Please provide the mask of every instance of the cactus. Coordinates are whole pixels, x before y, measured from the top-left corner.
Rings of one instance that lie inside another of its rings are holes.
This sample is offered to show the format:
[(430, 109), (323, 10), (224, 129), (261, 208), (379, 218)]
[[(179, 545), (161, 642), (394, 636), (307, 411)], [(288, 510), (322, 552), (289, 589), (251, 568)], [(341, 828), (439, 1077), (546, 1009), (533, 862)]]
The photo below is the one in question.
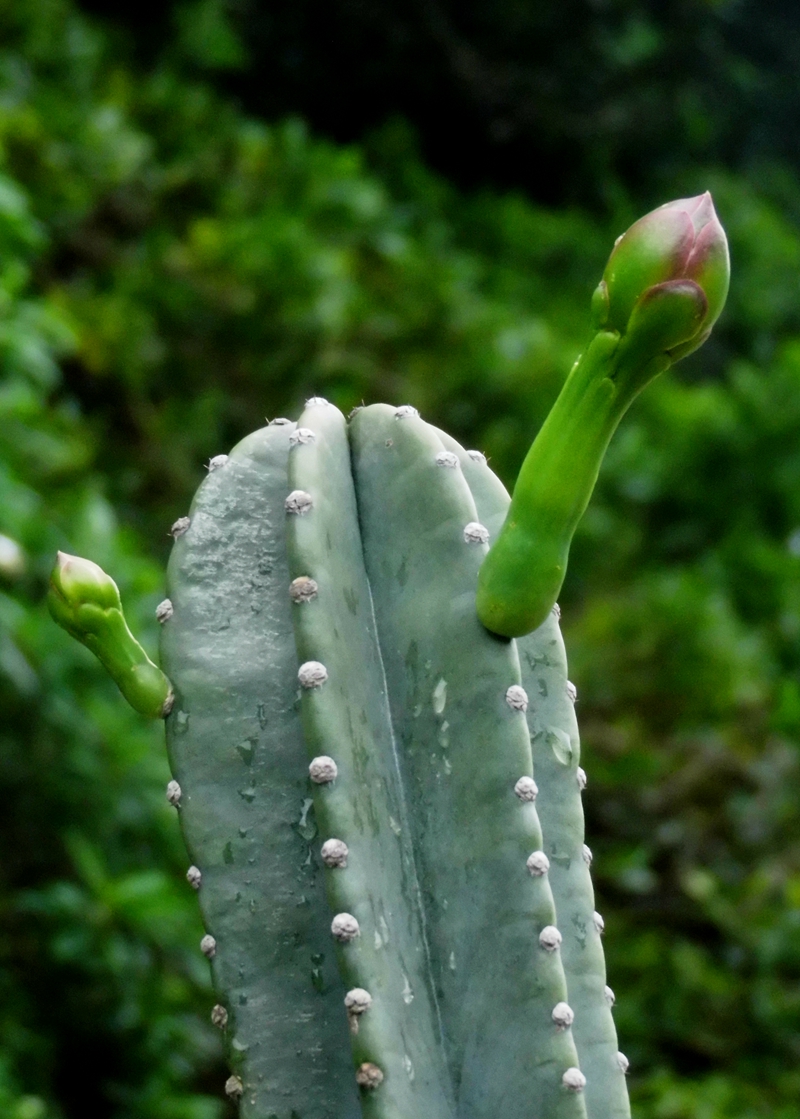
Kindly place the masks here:
[[(534, 587), (536, 628), (530, 633), (530, 599), (507, 541), (549, 533), (562, 555), (622, 406), (617, 400), (596, 422), (598, 436), (567, 480), (568, 501), (555, 500), (545, 529), (540, 515), (564, 465), (564, 432), (545, 431), (542, 477), (526, 476), (516, 507), (483, 458), (423, 421), (412, 406), (358, 408), (349, 421), (325, 399), (311, 398), (297, 424), (278, 419), (214, 460), (187, 516), (174, 524), (167, 600), (158, 607), (165, 678), (148, 662), (123, 623), (116, 586), (94, 565), (61, 559), (52, 580), (51, 606), (55, 619), (96, 652), (140, 711), (165, 717), (172, 777), (166, 797), (178, 809), (206, 930), (199, 948), (210, 960), (217, 996), (211, 1020), (224, 1031), (232, 1070), (225, 1089), (250, 1119), (628, 1119), (627, 1060), (618, 1048), (583, 829), (579, 740), (552, 579)], [(613, 255), (597, 299), (598, 334), (553, 412), (594, 421), (588, 399), (625, 397), (675, 358), (665, 347), (689, 347), (719, 314), (721, 286), (693, 256), (692, 213), (701, 231), (711, 223), (708, 206), (691, 199), (638, 234), (627, 269), (641, 272), (639, 290)], [(479, 620), (475, 593), (488, 568), (492, 610), (513, 624), (489, 628)], [(687, 243), (663, 249), (662, 220)], [(146, 674), (150, 692), (130, 687), (131, 667)], [(652, 244), (676, 258), (653, 264)]]

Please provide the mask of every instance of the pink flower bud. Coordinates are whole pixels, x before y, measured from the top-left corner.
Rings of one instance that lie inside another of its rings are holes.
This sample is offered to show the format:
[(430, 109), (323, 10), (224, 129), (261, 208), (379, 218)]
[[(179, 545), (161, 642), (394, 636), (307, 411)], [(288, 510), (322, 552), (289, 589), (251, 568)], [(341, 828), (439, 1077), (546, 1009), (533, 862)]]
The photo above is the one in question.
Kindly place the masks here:
[[(726, 236), (716, 214), (710, 193), (667, 203), (638, 220), (618, 240), (608, 262), (593, 304), (597, 325), (624, 335), (630, 330), (643, 329), (648, 305), (658, 306), (659, 329), (655, 332), (664, 351), (674, 360), (697, 348), (708, 336), (724, 305), (729, 285), (730, 267)], [(670, 329), (668, 308), (672, 291), (675, 295), (675, 329)], [(696, 312), (686, 317), (687, 298), (693, 291)], [(654, 302), (655, 288), (662, 296)]]

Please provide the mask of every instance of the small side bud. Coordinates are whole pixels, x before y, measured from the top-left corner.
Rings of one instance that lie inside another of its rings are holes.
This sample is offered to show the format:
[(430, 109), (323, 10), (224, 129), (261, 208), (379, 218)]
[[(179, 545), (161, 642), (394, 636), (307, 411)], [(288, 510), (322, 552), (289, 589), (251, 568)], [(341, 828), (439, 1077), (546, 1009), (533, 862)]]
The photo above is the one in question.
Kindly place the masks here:
[(166, 788), (166, 798), (169, 804), (177, 808), (180, 804), (182, 793), (180, 784), (175, 780), (170, 780)]
[(209, 934), (205, 934), (201, 940), (200, 945), (201, 952), (210, 960), (214, 958), (216, 954), (216, 950), (217, 946), (215, 938)]
[(211, 1014), (211, 1021), (214, 1026), (222, 1030), (223, 1030), (227, 1027), (228, 1019), (228, 1012), (226, 1008), (220, 1004), (216, 1004), (212, 1009)]
[(73, 637), (86, 646), (99, 659), (128, 701), (138, 712), (154, 719), (168, 716), (174, 698), (169, 680), (150, 659), (131, 633), (125, 621), (117, 585), (96, 563), (86, 559), (59, 552), (50, 580), (48, 605), (52, 618)]

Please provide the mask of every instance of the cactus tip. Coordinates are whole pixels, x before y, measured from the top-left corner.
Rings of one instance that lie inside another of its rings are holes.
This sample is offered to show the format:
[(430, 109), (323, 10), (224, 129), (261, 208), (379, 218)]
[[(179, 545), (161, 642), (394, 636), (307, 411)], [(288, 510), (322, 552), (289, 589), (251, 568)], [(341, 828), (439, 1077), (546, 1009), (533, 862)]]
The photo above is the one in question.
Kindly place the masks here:
[(214, 1026), (223, 1030), (227, 1027), (228, 1019), (228, 1012), (226, 1008), (220, 1004), (216, 1004), (212, 1009), (211, 1014), (211, 1021)]
[(592, 918), (594, 926), (599, 935), (603, 935), (605, 928), (605, 923), (603, 918), (599, 912), (595, 911)]
[(210, 960), (214, 958), (217, 946), (215, 938), (209, 934), (205, 934), (201, 940), (200, 945), (201, 952)]
[(211, 473), (223, 467), (228, 461), (229, 456), (225, 454), (221, 454), (212, 457), (209, 461), (206, 467), (209, 473)]
[(582, 848), (582, 856), (583, 860), (587, 867), (591, 866), (593, 859), (593, 854), (589, 846), (583, 843)]
[(174, 779), (168, 782), (166, 789), (166, 798), (169, 804), (177, 808), (180, 804), (182, 794), (181, 785)]
[(623, 1074), (627, 1074), (630, 1064), (629, 1060), (625, 1054), (621, 1052), (617, 1052), (616, 1059), (617, 1063), (620, 1070)]
[(579, 766), (576, 771), (576, 780), (579, 790), (582, 791), (586, 788), (588, 779), (585, 770)]
[(395, 409), (394, 415), (396, 419), (402, 419), (414, 417), (419, 417), (419, 411), (411, 405), (404, 405)]
[(200, 889), (202, 882), (202, 875), (200, 869), (193, 865), (188, 868), (186, 875), (187, 881), (193, 889), (198, 890)]
[(577, 702), (577, 690), (575, 686), (569, 679), (566, 683), (566, 692), (569, 699), (573, 704)]
[(468, 450), (467, 453), (470, 459), (482, 465), (486, 465), (487, 459), (484, 453), (478, 450)]
[(616, 1003), (616, 998), (615, 994), (613, 990), (610, 986), (606, 985), (604, 988), (604, 997), (606, 1002), (609, 1007), (611, 1007)]

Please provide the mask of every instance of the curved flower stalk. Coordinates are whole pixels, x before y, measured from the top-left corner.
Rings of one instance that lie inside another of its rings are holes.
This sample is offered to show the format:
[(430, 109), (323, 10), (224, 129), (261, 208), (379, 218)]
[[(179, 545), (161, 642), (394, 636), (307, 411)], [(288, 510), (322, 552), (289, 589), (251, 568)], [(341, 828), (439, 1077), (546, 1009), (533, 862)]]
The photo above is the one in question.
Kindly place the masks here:
[(727, 241), (708, 192), (697, 197), (670, 202), (640, 219), (617, 241), (591, 304), (595, 332), (584, 354), (578, 359), (523, 464), (504, 526), (481, 569), (476, 604), (481, 621), (492, 632), (509, 637), (530, 633), (544, 621), (555, 602), (564, 578), (572, 536), (591, 496), (605, 450), (623, 414), (640, 391), (673, 363), (698, 348), (708, 337), (723, 308), (728, 290), (730, 270)]
[(149, 717), (164, 718), (171, 709), (173, 697), (169, 680), (149, 658), (126, 625), (117, 584), (97, 564), (89, 560), (59, 552), (50, 581), (48, 604), (52, 616), (57, 623), (96, 655), (135, 710)]

